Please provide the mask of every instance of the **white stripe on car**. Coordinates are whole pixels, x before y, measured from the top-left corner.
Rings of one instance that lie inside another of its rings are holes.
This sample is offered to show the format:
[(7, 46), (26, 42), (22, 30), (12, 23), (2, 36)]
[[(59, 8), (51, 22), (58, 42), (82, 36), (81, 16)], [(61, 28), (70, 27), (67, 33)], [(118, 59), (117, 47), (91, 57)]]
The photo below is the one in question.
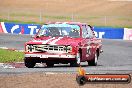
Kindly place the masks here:
[(64, 37), (58, 37), (60, 38), (56, 39), (49, 43), (49, 44), (54, 45), (55, 45), (57, 44), (55, 43)]
[(42, 44), (45, 44), (54, 39), (56, 38), (54, 37), (52, 38), (51, 38), (47, 40), (42, 42)]

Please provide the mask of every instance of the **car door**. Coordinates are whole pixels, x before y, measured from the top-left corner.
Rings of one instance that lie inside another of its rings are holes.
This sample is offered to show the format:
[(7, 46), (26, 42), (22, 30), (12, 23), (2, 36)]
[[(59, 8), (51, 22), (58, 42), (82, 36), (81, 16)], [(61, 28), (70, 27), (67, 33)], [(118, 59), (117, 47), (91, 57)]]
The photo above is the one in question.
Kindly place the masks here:
[(87, 38), (88, 36), (87, 26), (86, 25), (82, 25), (82, 36), (83, 40), (81, 50), (82, 48), (82, 56), (81, 54), (82, 61), (86, 61), (89, 57), (89, 53), (88, 55), (90, 48), (88, 45), (88, 43), (89, 39)]
[(82, 25), (82, 35), (83, 41), (82, 54), (82, 61), (87, 61), (93, 58), (94, 48), (95, 48), (94, 45), (95, 47), (94, 41), (94, 37), (93, 32), (90, 26), (84, 25)]

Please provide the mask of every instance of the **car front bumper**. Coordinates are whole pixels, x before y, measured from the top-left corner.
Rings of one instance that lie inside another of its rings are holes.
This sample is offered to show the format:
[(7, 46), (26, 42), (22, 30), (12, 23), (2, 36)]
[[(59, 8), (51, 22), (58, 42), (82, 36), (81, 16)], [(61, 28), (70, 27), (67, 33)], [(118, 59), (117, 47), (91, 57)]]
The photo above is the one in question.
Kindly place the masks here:
[(76, 55), (66, 54), (61, 54), (63, 55), (59, 54), (61, 55), (57, 54), (25, 54), (25, 57), (29, 58), (28, 57), (32, 58), (30, 57), (35, 58), (76, 58)]

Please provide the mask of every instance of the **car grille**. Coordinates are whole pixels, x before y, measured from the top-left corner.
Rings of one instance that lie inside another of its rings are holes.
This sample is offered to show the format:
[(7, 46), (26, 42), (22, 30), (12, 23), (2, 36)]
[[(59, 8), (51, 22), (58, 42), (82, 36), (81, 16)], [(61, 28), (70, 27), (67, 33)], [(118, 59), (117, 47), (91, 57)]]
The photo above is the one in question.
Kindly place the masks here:
[(27, 45), (27, 48), (28, 52), (50, 52), (48, 53), (57, 52), (66, 52), (65, 47), (66, 46), (62, 46), (58, 45), (60, 46), (56, 45)]

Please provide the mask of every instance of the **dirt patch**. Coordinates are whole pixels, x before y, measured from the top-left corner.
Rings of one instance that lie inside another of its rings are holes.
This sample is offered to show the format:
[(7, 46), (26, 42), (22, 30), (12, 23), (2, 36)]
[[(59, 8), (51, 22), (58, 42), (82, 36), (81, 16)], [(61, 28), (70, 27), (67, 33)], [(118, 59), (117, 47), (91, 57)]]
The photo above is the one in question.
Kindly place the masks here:
[(126, 15), (124, 16), (128, 15), (132, 15), (132, 11), (131, 10), (132, 6), (132, 2), (122, 1), (114, 2), (106, 0), (38, 0), (40, 1), (36, 0), (22, 0), (24, 1), (18, 0), (5, 0), (0, 3), (0, 8), (2, 8), (4, 9), (0, 11), (12, 10), (10, 11), (15, 10), (17, 12), (22, 12), (18, 10), (20, 9), (22, 10), (26, 13), (29, 13), (24, 11), (28, 11), (27, 10), (31, 13), (35, 13), (31, 11), (38, 11), (38, 13), (41, 9), (45, 14), (47, 13), (62, 14), (64, 15), (66, 13), (74, 13), (83, 15), (87, 16), (85, 15), (96, 15), (94, 14), (101, 15), (119, 15), (121, 16)]
[(0, 76), (0, 88), (131, 88), (132, 84), (132, 83), (126, 84), (86, 84), (83, 86), (79, 86), (76, 82), (75, 77), (76, 79), (76, 74), (53, 74), (37, 73), (31, 73), (29, 74), (24, 74), (10, 75), (6, 75)]
[(118, 1), (100, 0), (21, 0), (3, 0), (0, 4), (0, 18), (12, 20), (27, 21), (35, 22), (39, 22), (56, 21), (70, 21), (72, 20), (77, 21), (86, 22), (93, 25), (112, 26), (131, 26), (132, 22), (131, 15), (132, 17), (132, 2), (128, 1)]

